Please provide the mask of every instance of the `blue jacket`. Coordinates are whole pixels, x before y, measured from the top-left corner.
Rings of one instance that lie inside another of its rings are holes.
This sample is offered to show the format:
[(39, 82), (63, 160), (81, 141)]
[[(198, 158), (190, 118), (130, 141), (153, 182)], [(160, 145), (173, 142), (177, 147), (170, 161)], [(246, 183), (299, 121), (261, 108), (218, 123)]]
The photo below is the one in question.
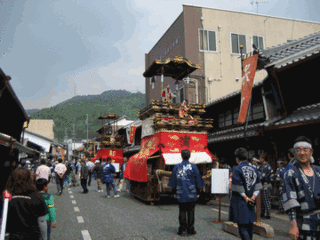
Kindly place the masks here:
[(103, 168), (103, 172), (102, 181), (104, 183), (108, 183), (113, 182), (114, 178), (113, 177), (113, 173), (115, 172), (115, 168), (111, 163), (107, 163)]
[(232, 175), (232, 183), (231, 187), (232, 193), (232, 197), (230, 202), (229, 215), (229, 220), (235, 223), (246, 224), (255, 222), (256, 218), (255, 208), (250, 208), (241, 195), (241, 193), (245, 193), (249, 198), (253, 195), (254, 191), (262, 190), (262, 186), (259, 173), (256, 167), (252, 164), (246, 161), (245, 162), (241, 162), (238, 166), (234, 167)]
[(177, 198), (178, 202), (195, 202), (197, 199), (197, 190), (198, 190), (205, 185), (203, 180), (200, 174), (199, 170), (196, 165), (191, 163), (187, 160), (183, 160), (182, 163), (176, 165), (173, 170), (169, 181), (168, 186), (176, 190)]
[[(288, 170), (284, 174), (283, 182), (284, 181), (282, 190), (283, 190), (282, 198), (283, 202), (283, 207), (286, 212), (291, 209), (296, 208), (297, 216), (297, 220), (298, 228), (302, 230), (311, 231), (318, 231), (318, 227), (316, 223), (319, 221), (318, 214), (303, 217), (299, 213), (307, 213), (317, 209), (314, 199), (315, 195), (308, 181), (304, 175), (301, 166), (296, 162), (290, 164)], [(312, 165), (314, 172), (315, 181), (320, 181), (320, 167)]]

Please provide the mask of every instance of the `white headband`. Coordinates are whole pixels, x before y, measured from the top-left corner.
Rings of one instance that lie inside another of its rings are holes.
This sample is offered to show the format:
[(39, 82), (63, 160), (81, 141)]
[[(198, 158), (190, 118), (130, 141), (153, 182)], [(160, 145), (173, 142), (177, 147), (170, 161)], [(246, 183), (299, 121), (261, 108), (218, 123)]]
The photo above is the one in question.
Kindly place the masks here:
[(252, 160), (258, 162), (260, 162), (260, 160), (254, 157), (253, 156)]
[(305, 141), (300, 141), (302, 142), (298, 142), (294, 144), (293, 148), (303, 147), (307, 147), (311, 149), (312, 149), (312, 145), (309, 143)]

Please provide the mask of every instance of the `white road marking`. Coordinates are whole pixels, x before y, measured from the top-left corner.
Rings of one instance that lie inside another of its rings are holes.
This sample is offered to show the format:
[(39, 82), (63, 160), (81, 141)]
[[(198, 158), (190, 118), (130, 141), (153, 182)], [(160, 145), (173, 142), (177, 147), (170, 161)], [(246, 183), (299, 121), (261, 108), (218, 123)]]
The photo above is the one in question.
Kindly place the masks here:
[(92, 240), (91, 236), (90, 235), (88, 230), (82, 230), (81, 232), (84, 240)]
[[(223, 211), (221, 211), (221, 212), (221, 213), (228, 214), (230, 213)], [(220, 210), (212, 208), (213, 211), (217, 211), (218, 212)]]
[(76, 200), (72, 200), (72, 204), (76, 204)]
[(69, 191), (69, 194), (72, 194), (72, 191)]
[(68, 190), (71, 190), (71, 188), (68, 188)]
[[(289, 219), (288, 215), (287, 217), (283, 217), (273, 213), (271, 213), (271, 216), (274, 217), (284, 220), (289, 220)], [(213, 208), (212, 209), (213, 211), (217, 211), (217, 212), (220, 210)], [(221, 213), (228, 214), (230, 213), (223, 211), (221, 211), (221, 212)]]
[(70, 195), (70, 198), (74, 198), (74, 196), (72, 195)]
[(84, 220), (82, 216), (77, 216), (78, 223), (84, 223)]
[(78, 207), (74, 207), (74, 211), (76, 212), (80, 212), (79, 208)]

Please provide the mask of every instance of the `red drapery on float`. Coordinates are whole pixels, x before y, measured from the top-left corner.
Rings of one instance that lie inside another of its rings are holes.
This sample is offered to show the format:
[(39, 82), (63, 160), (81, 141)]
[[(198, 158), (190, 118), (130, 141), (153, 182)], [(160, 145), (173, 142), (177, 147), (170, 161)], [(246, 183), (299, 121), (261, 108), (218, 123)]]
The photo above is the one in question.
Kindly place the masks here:
[(92, 163), (93, 162), (101, 157), (103, 158), (101, 159), (106, 159), (107, 157), (111, 157), (112, 161), (113, 159), (114, 163), (117, 163), (122, 164), (123, 162), (123, 150), (121, 149), (98, 149), (95, 158), (91, 158)]
[(207, 134), (188, 133), (170, 132), (160, 132), (150, 136), (146, 137), (141, 140), (141, 148), (140, 152), (132, 156), (129, 160), (124, 173), (124, 177), (128, 179), (140, 182), (147, 182), (147, 159), (161, 149), (162, 154), (173, 153), (181, 153), (181, 150), (185, 149), (189, 149), (191, 153), (207, 153), (210, 157), (212, 162), (212, 156), (206, 147), (208, 143)]
[(136, 130), (136, 126), (131, 126), (130, 129), (130, 138), (129, 143), (133, 143), (135, 135)]
[(240, 110), (238, 118), (238, 122), (242, 124), (245, 122), (249, 105), (250, 103), (251, 96), (253, 84), (256, 70), (257, 67), (258, 55), (255, 55), (248, 58), (244, 59), (243, 63), (242, 84), (241, 99), (241, 103)]

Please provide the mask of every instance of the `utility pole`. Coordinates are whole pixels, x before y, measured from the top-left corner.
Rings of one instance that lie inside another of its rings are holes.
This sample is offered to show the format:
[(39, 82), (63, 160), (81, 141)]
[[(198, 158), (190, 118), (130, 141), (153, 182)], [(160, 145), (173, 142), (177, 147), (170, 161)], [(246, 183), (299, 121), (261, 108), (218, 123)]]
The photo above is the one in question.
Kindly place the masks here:
[(87, 133), (87, 143), (88, 141), (88, 114), (86, 114), (86, 119)]
[(75, 138), (76, 134), (75, 129), (75, 123), (73, 123), (73, 131), (72, 136), (73, 134), (73, 140), (72, 141), (74, 144), (73, 152), (73, 156), (74, 156), (75, 150)]

